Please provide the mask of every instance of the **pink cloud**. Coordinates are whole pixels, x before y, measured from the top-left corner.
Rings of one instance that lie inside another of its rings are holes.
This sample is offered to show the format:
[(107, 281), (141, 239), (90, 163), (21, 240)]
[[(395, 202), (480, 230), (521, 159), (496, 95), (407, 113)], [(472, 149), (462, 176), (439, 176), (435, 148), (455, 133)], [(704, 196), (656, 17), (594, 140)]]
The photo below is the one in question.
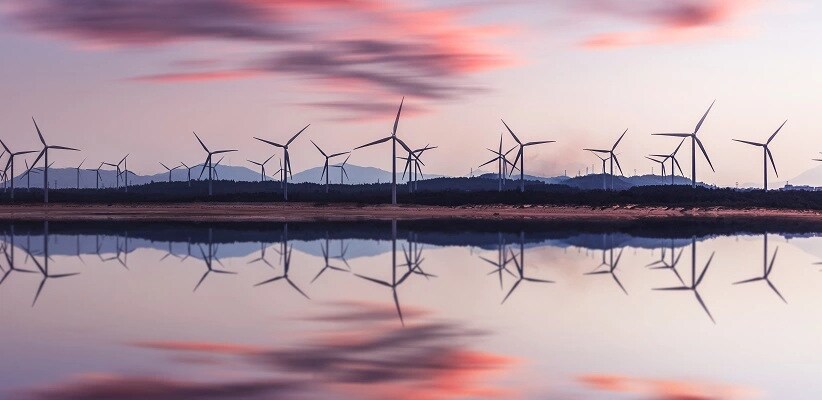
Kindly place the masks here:
[(473, 74), (509, 66), (515, 62), (505, 51), (494, 47), (491, 42), (510, 33), (509, 27), (469, 22), (476, 7), (417, 7), (398, 1), (358, 0), (183, 0), (171, 2), (163, 0), (132, 0), (125, 2), (112, 2), (104, 0), (17, 0), (13, 16), (26, 27), (38, 33), (56, 36), (92, 48), (177, 45), (195, 41), (218, 41), (254, 46), (258, 51), (221, 64), (221, 70), (198, 70), (209, 66), (175, 63), (175, 67), (194, 68), (189, 71), (171, 71), (128, 79), (137, 82), (169, 83), (237, 79), (270, 74), (285, 74), (303, 77), (320, 85), (325, 95), (336, 96), (339, 89), (349, 90), (353, 87), (360, 95), (340, 101), (328, 100), (340, 111), (343, 104), (352, 104), (347, 111), (357, 119), (368, 117), (372, 107), (368, 104), (376, 95), (381, 98), (407, 96), (425, 100), (454, 100), (476, 92), (476, 85), (469, 83)]
[(737, 30), (731, 24), (736, 18), (759, 5), (759, 0), (682, 0), (674, 1), (640, 0), (635, 1), (619, 0), (584, 0), (580, 9), (592, 16), (610, 16), (647, 26), (646, 28), (629, 31), (619, 31), (600, 33), (587, 38), (580, 43), (583, 47), (599, 49), (646, 45), (652, 45), (714, 39), (736, 34)]
[(174, 73), (168, 73), (152, 75), (148, 75), (131, 78), (129, 79), (135, 81), (163, 83), (194, 82), (222, 80), (229, 80), (249, 78), (255, 77), (261, 75), (261, 71), (245, 70), (226, 70), (224, 71), (212, 71), (196, 72)]

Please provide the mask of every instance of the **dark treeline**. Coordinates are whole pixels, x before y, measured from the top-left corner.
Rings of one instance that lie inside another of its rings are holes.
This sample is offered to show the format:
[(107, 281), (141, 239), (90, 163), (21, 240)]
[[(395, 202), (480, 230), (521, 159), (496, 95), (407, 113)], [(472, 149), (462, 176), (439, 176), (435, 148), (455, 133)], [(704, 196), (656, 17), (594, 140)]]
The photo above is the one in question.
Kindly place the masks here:
[[(415, 192), (410, 194), (406, 185), (398, 185), (398, 202), (406, 204), (454, 206), (499, 204), (518, 205), (549, 205), (603, 207), (638, 205), (683, 208), (704, 207), (755, 208), (810, 210), (822, 210), (822, 192), (798, 191), (743, 191), (727, 188), (721, 189), (680, 185), (670, 186), (640, 186), (620, 191), (582, 190), (563, 185), (528, 182), (525, 193), (519, 193), (518, 181), (510, 179), (500, 193), (496, 180), (480, 178), (438, 178), (419, 182)], [(190, 188), (187, 182), (163, 182), (129, 187), (128, 193), (123, 189), (50, 189), (50, 203), (87, 203), (94, 204), (216, 202), (281, 202), (283, 197), (280, 182), (255, 182), (214, 181), (214, 196), (207, 196), (207, 181), (193, 181)], [(325, 193), (323, 185), (309, 183), (289, 184), (289, 200), (294, 202), (380, 204), (390, 202), (390, 183), (355, 185), (330, 185), (330, 193)], [(42, 203), (42, 191), (38, 189), (16, 189), (14, 203)], [(7, 204), (11, 202), (9, 192), (0, 193), (0, 203)]]

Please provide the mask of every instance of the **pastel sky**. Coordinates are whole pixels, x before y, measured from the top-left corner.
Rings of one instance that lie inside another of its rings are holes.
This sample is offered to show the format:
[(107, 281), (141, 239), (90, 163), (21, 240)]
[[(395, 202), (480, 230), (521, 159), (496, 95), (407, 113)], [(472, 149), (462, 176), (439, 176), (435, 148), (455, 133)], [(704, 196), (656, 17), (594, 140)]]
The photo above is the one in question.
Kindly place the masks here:
[[(35, 115), (49, 142), (82, 148), (83, 153), (54, 156), (57, 166), (70, 166), (87, 156), (90, 164), (115, 160), (130, 152), (130, 167), (140, 173), (159, 172), (159, 163), (198, 162), (204, 157), (191, 132), (196, 130), (211, 148), (236, 148), (242, 151), (227, 158), (228, 164), (249, 165), (244, 159), (265, 159), (273, 149), (252, 139), (253, 135), (280, 142), (311, 122), (306, 134), (291, 147), (294, 172), (320, 165), (323, 160), (307, 139), (311, 139), (330, 152), (343, 151), (387, 135), (400, 98), (407, 97), (398, 135), (415, 148), (430, 144), (440, 146), (425, 159), (428, 172), (463, 175), (491, 157), (485, 148), (497, 146), (503, 118), (525, 140), (557, 139), (557, 143), (528, 149), (525, 172), (552, 176), (567, 170), (572, 175), (597, 161), (584, 147), (608, 147), (625, 128), (629, 131), (618, 152), (626, 174), (650, 172), (646, 154), (672, 151), (678, 141), (649, 135), (654, 132), (688, 132), (714, 98), (718, 102), (699, 133), (718, 172), (712, 174), (704, 160), (698, 160), (698, 178), (714, 184), (761, 183), (762, 159), (760, 150), (730, 140), (736, 138), (763, 142), (786, 118), (789, 122), (771, 146), (783, 181), (815, 166), (813, 160), (821, 150), (822, 62), (822, 3), (808, 0), (557, 0), (553, 1), (203, 0), (129, 0), (4, 0), (0, 5), (0, 85), (4, 107), (0, 107), (0, 135), (14, 150), (35, 149), (38, 145), (30, 117)], [(388, 147), (357, 150), (349, 162), (389, 169)], [(690, 170), (690, 161), (683, 153), (683, 169)]]

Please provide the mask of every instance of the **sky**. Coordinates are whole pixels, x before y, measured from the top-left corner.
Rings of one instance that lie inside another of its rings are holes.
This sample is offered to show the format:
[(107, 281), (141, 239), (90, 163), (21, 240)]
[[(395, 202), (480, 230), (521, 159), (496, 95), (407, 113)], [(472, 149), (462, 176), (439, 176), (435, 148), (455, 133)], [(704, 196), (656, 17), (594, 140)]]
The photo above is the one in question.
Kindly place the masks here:
[[(160, 163), (201, 162), (205, 155), (191, 132), (196, 131), (211, 149), (240, 149), (225, 159), (227, 164), (252, 166), (245, 159), (264, 160), (274, 149), (252, 137), (284, 142), (307, 124), (312, 124), (290, 148), (294, 172), (322, 165), (323, 158), (308, 139), (329, 152), (346, 151), (389, 134), (400, 99), (406, 98), (397, 134), (412, 147), (439, 146), (424, 157), (426, 173), (464, 175), (493, 156), (486, 148), (498, 146), (503, 118), (521, 139), (558, 141), (526, 149), (526, 173), (537, 175), (575, 174), (599, 163), (584, 147), (608, 148), (625, 129), (629, 131), (617, 150), (624, 174), (649, 173), (653, 164), (644, 158), (647, 154), (671, 152), (679, 140), (650, 136), (656, 132), (690, 132), (713, 100), (717, 101), (699, 133), (716, 171), (700, 156), (697, 161), (697, 179), (719, 185), (762, 184), (762, 150), (732, 140), (764, 141), (787, 119), (787, 124), (770, 145), (780, 174), (770, 181), (785, 181), (813, 167), (822, 147), (818, 109), (822, 101), (822, 54), (817, 47), (822, 37), (822, 3), (805, 0), (577, 0), (492, 2), (488, 1), (266, 0), (132, 0), (126, 3), (101, 0), (3, 0), (0, 4), (0, 85), (3, 101), (0, 111), (0, 137), (15, 151), (39, 148), (31, 117), (35, 117), (49, 143), (81, 148), (82, 152), (51, 155), (57, 166), (74, 166), (87, 157), (87, 167), (117, 160), (129, 152), (129, 168), (139, 173), (161, 172)], [(390, 169), (388, 144), (354, 152), (350, 163)], [(682, 168), (690, 175), (689, 144), (682, 149)], [(504, 148), (515, 144), (506, 133)]]

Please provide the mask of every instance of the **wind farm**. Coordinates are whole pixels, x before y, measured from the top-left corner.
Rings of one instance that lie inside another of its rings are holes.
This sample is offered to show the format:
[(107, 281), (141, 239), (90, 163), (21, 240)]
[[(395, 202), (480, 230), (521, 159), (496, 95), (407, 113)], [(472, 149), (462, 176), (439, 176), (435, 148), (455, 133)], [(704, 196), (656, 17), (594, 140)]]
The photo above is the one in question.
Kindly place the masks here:
[[(696, 181), (697, 147), (711, 168), (712, 164), (698, 135), (715, 103), (704, 113), (691, 133), (663, 133), (647, 132), (648, 136), (674, 136), (682, 139), (671, 152), (651, 150), (644, 158), (653, 163), (659, 173), (625, 176), (619, 156), (619, 145), (643, 146), (637, 139), (626, 139), (628, 129), (624, 130), (608, 148), (584, 148), (580, 150), (594, 154), (601, 163), (601, 174), (591, 167), (585, 175), (543, 177), (525, 174), (526, 149), (552, 143), (562, 143), (562, 138), (524, 142), (505, 121), (501, 120), (507, 134), (501, 134), (494, 149), (487, 149), (494, 157), (478, 167), (494, 166), (496, 172), (466, 177), (430, 174), (423, 176), (423, 155), (432, 150), (448, 151), (430, 143), (414, 149), (405, 142), (414, 140), (413, 135), (400, 139), (400, 121), (405, 98), (395, 113), (390, 136), (328, 154), (317, 142), (323, 134), (315, 133), (307, 140), (322, 158), (321, 166), (300, 172), (294, 181), (291, 151), (300, 144), (297, 140), (311, 125), (306, 125), (282, 144), (255, 136), (251, 138), (282, 150), (281, 167), (270, 175), (265, 168), (277, 156), (273, 150), (261, 161), (245, 160), (258, 168), (257, 178), (252, 178), (254, 171), (245, 167), (222, 165), (225, 155), (241, 151), (237, 149), (211, 150), (195, 131), (193, 143), (205, 152), (204, 162), (193, 166), (183, 163), (171, 166), (161, 161), (156, 162), (165, 172), (161, 174), (142, 176), (128, 169), (129, 153), (115, 162), (100, 161), (92, 179), (82, 179), (87, 155), (76, 166), (59, 169), (59, 178), (50, 183), (48, 175), (55, 172), (53, 163), (40, 165), (39, 161), (48, 159), (48, 149), (80, 151), (71, 147), (48, 145), (35, 122), (42, 149), (30, 163), (26, 157), (36, 151), (13, 151), (3, 142), (5, 189), (0, 196), (0, 201), (10, 205), (34, 203), (37, 196), (49, 203), (49, 191), (53, 201), (92, 204), (114, 202), (119, 204), (140, 203), (199, 202), (322, 202), (330, 205), (354, 203), (453, 206), (479, 204), (497, 204), (501, 207), (522, 204), (586, 207), (590, 206), (695, 207), (723, 207), (729, 209), (752, 207), (801, 210), (822, 209), (822, 203), (814, 190), (787, 190), (789, 185), (772, 191), (768, 184), (768, 163), (777, 173), (771, 143), (785, 126), (784, 122), (762, 143), (739, 139), (733, 141), (762, 148), (764, 169), (763, 194), (737, 187), (724, 187)], [(373, 167), (352, 166), (348, 161), (368, 148), (391, 141), (391, 172)], [(691, 143), (691, 178), (685, 177), (677, 154), (689, 138)], [(43, 174), (43, 183), (31, 188), (31, 174)], [(28, 168), (15, 177), (15, 159), (19, 165), (21, 157)], [(173, 179), (177, 169), (185, 169), (185, 179)], [(331, 177), (332, 169), (339, 169), (339, 182)], [(357, 170), (354, 181), (349, 175), (351, 167)], [(405, 155), (396, 154), (397, 144), (405, 151)], [(397, 161), (405, 162), (401, 173), (397, 168)], [(71, 181), (62, 171), (73, 171)], [(200, 169), (199, 176), (193, 177), (190, 171)], [(408, 189), (397, 195), (397, 186)], [(366, 171), (370, 173), (371, 179), (360, 175)], [(551, 150), (546, 147), (542, 152), (550, 156)], [(391, 195), (381, 200), (382, 191)], [(103, 170), (107, 166), (113, 169), (110, 174)]]

